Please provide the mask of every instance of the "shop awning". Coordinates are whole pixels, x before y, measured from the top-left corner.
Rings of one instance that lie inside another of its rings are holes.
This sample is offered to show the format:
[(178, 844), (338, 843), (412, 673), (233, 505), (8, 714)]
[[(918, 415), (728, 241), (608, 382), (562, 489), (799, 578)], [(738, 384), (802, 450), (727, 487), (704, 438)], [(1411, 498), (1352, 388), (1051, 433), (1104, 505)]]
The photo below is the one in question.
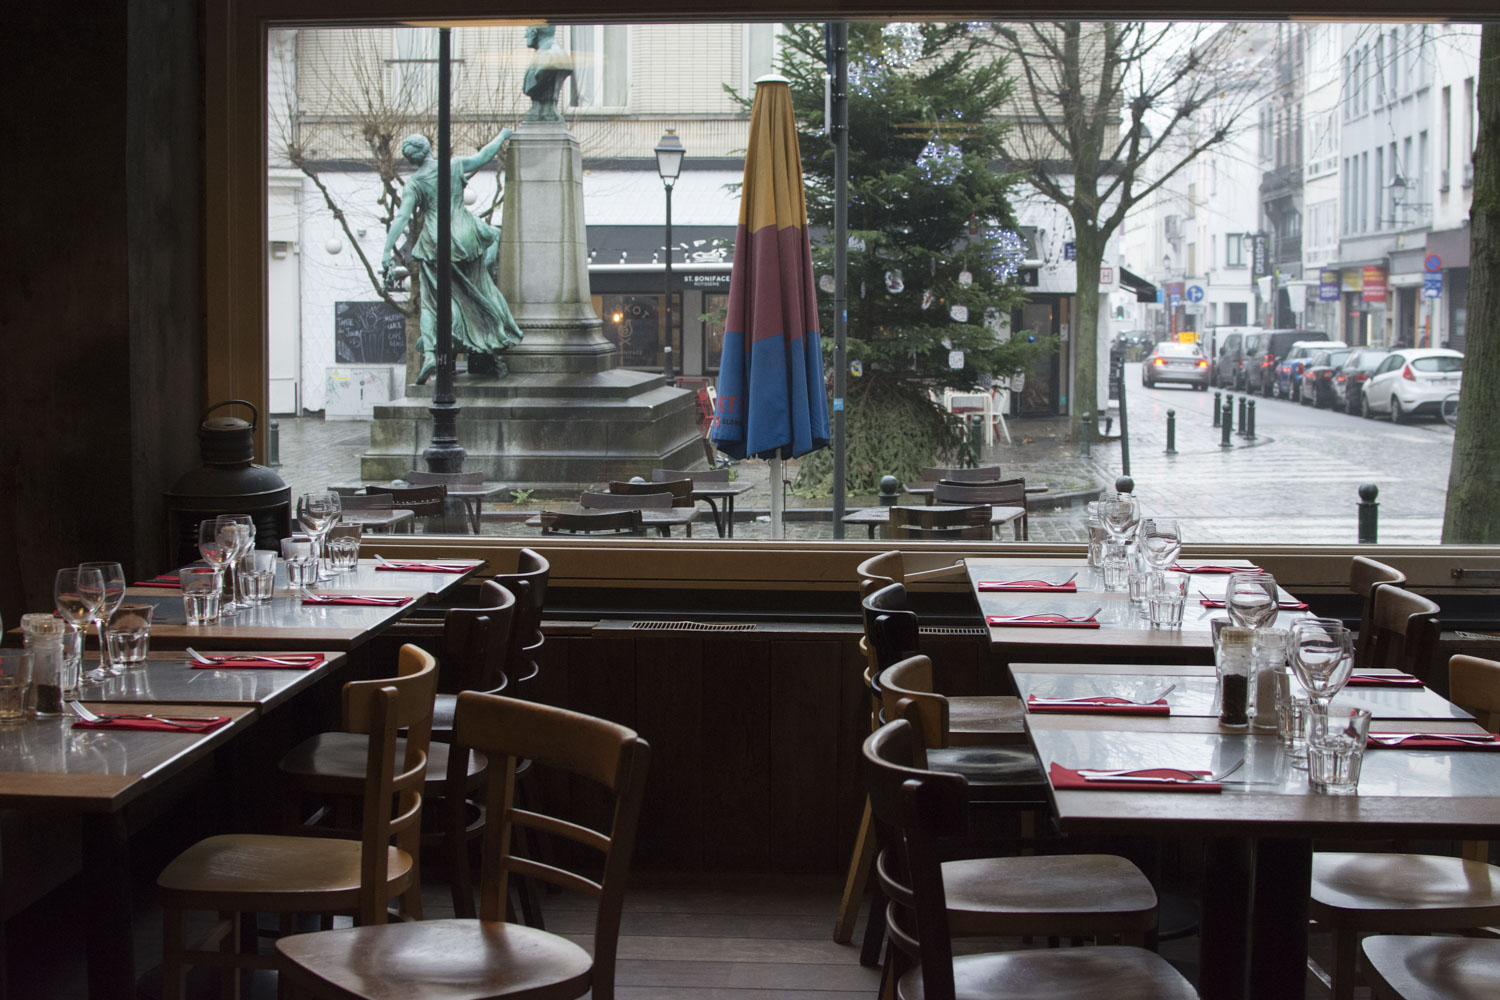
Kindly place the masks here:
[(1137, 302), (1144, 303), (1156, 303), (1158, 299), (1158, 290), (1156, 286), (1125, 268), (1120, 267), (1120, 278), (1122, 286), (1135, 292)]

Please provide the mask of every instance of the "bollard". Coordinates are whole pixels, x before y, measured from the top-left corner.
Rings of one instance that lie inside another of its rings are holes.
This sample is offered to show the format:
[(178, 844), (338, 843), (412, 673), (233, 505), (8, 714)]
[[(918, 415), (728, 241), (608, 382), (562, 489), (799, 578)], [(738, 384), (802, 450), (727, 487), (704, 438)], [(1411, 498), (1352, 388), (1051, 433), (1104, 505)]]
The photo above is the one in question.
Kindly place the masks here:
[(268, 466), (276, 469), (282, 465), (279, 459), (279, 421), (273, 419), (269, 423), (268, 450)]
[(1091, 442), (1094, 431), (1094, 416), (1092, 411), (1084, 411), (1081, 416), (1081, 455), (1086, 458), (1091, 456)]
[(1223, 405), (1221, 431), (1221, 448), (1227, 448), (1232, 447), (1231, 439), (1233, 415), (1233, 404), (1227, 398)]
[(1220, 409), (1222, 405), (1222, 399), (1223, 393), (1216, 390), (1214, 394), (1213, 415), (1213, 419), (1212, 426), (1216, 428), (1220, 426), (1221, 422), (1221, 416)]
[(1247, 439), (1253, 440), (1256, 436), (1255, 428), (1256, 414), (1256, 402), (1252, 399), (1248, 404), (1246, 419), (1243, 425), (1244, 435)]
[(1357, 505), (1358, 531), (1358, 544), (1377, 544), (1379, 503), (1375, 500), (1379, 492), (1377, 484), (1367, 483), (1359, 486), (1358, 491), (1360, 499)]
[(1174, 409), (1167, 410), (1166, 427), (1166, 443), (1165, 454), (1176, 454), (1175, 442), (1176, 424), (1176, 414)]
[(1133, 492), (1134, 486), (1134, 480), (1128, 475), (1123, 475), (1116, 478), (1114, 483), (1116, 492), (1123, 494), (1129, 494)]
[(1242, 395), (1239, 400), (1238, 407), (1238, 425), (1243, 436), (1246, 422), (1248, 395)]
[(1234, 398), (1232, 394), (1225, 394), (1221, 418), (1223, 426), (1229, 431), (1233, 431), (1233, 421), (1234, 413), (1233, 408), (1234, 402)]
[(887, 475), (882, 477), (879, 483), (880, 492), (877, 497), (881, 506), (894, 506), (899, 499), (900, 493), (900, 482), (894, 475)]

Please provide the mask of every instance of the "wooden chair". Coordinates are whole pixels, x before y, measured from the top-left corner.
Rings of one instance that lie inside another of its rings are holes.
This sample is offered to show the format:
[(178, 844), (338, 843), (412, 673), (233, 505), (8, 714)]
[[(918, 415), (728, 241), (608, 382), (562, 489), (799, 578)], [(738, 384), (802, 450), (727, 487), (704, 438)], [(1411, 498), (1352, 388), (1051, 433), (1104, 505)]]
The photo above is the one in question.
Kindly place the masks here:
[[(934, 488), (934, 504), (987, 504), (993, 506), (1021, 507), (1026, 512), (1028, 507), (1024, 477), (984, 484), (964, 485), (940, 482)], [(1023, 514), (1016, 524), (1016, 539), (1029, 541), (1029, 512)]]
[[(666, 493), (673, 497), (670, 506), (681, 508), (695, 508), (696, 502), (692, 496), (693, 482), (690, 478), (642, 483), (612, 481), (609, 485), (609, 493), (636, 497)], [(686, 526), (686, 536), (692, 537), (692, 523), (690, 520)], [(668, 534), (668, 529), (663, 529), (663, 535)]]
[[(1358, 937), (1363, 933), (1430, 933), (1468, 930), (1500, 923), (1500, 868), (1487, 864), (1488, 842), (1464, 841), (1462, 858), (1433, 855), (1318, 852), (1313, 858), (1310, 916), (1332, 930), (1334, 949), (1332, 989), (1335, 1000), (1346, 1000), (1354, 994)], [(1500, 720), (1500, 663), (1469, 656), (1454, 656), (1449, 667), (1453, 701), (1470, 712), (1489, 730)]]
[[(349, 523), (357, 523), (363, 531), (376, 532), (390, 532), (398, 519), (394, 517), (394, 505), (388, 494), (372, 496), (354, 493), (343, 493), (341, 497), (341, 507), (345, 521)], [(410, 527), (411, 518), (403, 518), (406, 524)]]
[(1500, 995), (1500, 940), (1455, 937), (1407, 936), (1373, 936), (1362, 942), (1367, 976), (1374, 1000), (1491, 1000)]
[(895, 506), (890, 508), (887, 532), (891, 539), (945, 540), (969, 539), (974, 540), (988, 540), (992, 538), (991, 518), (992, 512), (989, 505), (945, 509)]
[[(580, 505), (588, 509), (641, 511), (646, 510), (670, 510), (674, 506), (673, 497), (667, 492), (655, 493), (627, 494), (584, 492), (580, 498)], [(662, 537), (670, 537), (671, 525), (656, 525), (656, 531)], [(691, 522), (687, 526), (687, 534), (691, 537)]]
[(1349, 584), (1350, 590), (1361, 597), (1362, 608), (1356, 641), (1354, 670), (1366, 670), (1371, 664), (1367, 662), (1373, 650), (1372, 643), (1365, 638), (1372, 632), (1372, 624), (1375, 594), (1378, 588), (1384, 585), (1403, 586), (1406, 582), (1406, 575), (1395, 568), (1363, 556), (1355, 556), (1351, 561)]
[(911, 572), (906, 569), (905, 556), (900, 550), (891, 550), (870, 557), (862, 562), (855, 570), (860, 583), (860, 597), (864, 597), (875, 590), (893, 583), (957, 582), (967, 580), (966, 566), (962, 558), (955, 560), (952, 564), (928, 570)]
[(927, 656), (918, 655), (898, 661), (881, 672), (878, 681), (885, 719), (898, 717), (894, 707), (904, 698), (916, 704), (922, 719), (922, 731), (936, 747), (1014, 745), (1026, 745), (1025, 710), (1019, 698), (1006, 696), (949, 698), (933, 690), (932, 662)]
[(426, 472), (415, 469), (406, 471), (405, 480), (412, 486), (429, 486), (434, 485), (457, 486), (475, 486), (484, 484), (484, 472), (468, 472), (446, 473)]
[(542, 535), (561, 534), (601, 534), (642, 537), (645, 532), (640, 509), (578, 513), (555, 512), (543, 509), (540, 513)]
[(694, 484), (703, 483), (725, 484), (730, 482), (730, 470), (726, 468), (717, 468), (702, 470), (677, 470), (656, 468), (652, 470), (651, 479), (653, 483), (659, 483), (684, 479), (690, 479)]
[(522, 696), (539, 672), (538, 657), (545, 641), (542, 629), (542, 618), (550, 570), (550, 561), (531, 548), (523, 548), (519, 550), (515, 573), (497, 574), (491, 578), (516, 596), (516, 610), (511, 636), (512, 646), (507, 658), (511, 677), (510, 693), (512, 697)]
[[(359, 925), (377, 925), (386, 922), (388, 901), (401, 895), (404, 915), (420, 918), (419, 853), (421, 790), (427, 765), (422, 738), (408, 739), (403, 753), (398, 753), (397, 731), (404, 727), (421, 738), (426, 732), (438, 672), (433, 656), (409, 644), (399, 652), (400, 677), (347, 683), (342, 691), (345, 725), (367, 735), (359, 840), (228, 834), (204, 839), (177, 856), (157, 878), (164, 919), (163, 992), (164, 1000), (182, 1000), (188, 965), (210, 965), (223, 969), (222, 996), (239, 997), (239, 969), (276, 967), (274, 958), (239, 951), (239, 915), (254, 913), (352, 914)], [(184, 912), (191, 909), (219, 912), (219, 950), (189, 950), (184, 941)]]
[(964, 469), (937, 467), (922, 467), (919, 472), (919, 479), (924, 482), (937, 483), (944, 480), (953, 482), (984, 483), (999, 481), (1002, 475), (1000, 466), (993, 465)]
[(367, 488), (366, 494), (373, 497), (389, 496), (393, 508), (410, 511), (415, 519), (426, 519), (426, 524), (430, 526), (432, 518), (444, 518), (447, 512), (447, 486), (443, 484), (403, 487), (384, 486)]
[[(573, 998), (589, 994), (596, 1000), (612, 1000), (621, 910), (645, 782), (650, 747), (636, 733), (616, 724), (560, 709), (497, 696), (461, 694), (456, 717), (457, 745), (484, 753), (497, 763), (486, 801), (493, 821), (485, 834), (480, 919), (454, 919), (346, 929), (285, 937), (277, 943), (285, 997), (393, 1000), (417, 997), (470, 998)], [(515, 766), (520, 759), (531, 759), (603, 787), (610, 797), (609, 823), (601, 833), (555, 817), (513, 807)], [(516, 875), (541, 879), (594, 898), (597, 907), (589, 951), (566, 938), (506, 921), (507, 880)], [(602, 875), (598, 878), (516, 856), (510, 851), (521, 829), (539, 830), (602, 854)]]
[[(1121, 945), (954, 956), (952, 938), (962, 935), (1076, 933), (1104, 937), (1118, 932), (1128, 940), (1142, 940), (1155, 923), (1155, 894), (1140, 872), (1119, 858), (1045, 857), (940, 862), (939, 838), (964, 834), (968, 815), (967, 782), (959, 775), (938, 773), (915, 765), (920, 740), (909, 722), (900, 718), (878, 729), (864, 744), (861, 765), (881, 844), (876, 876), (888, 903), (885, 921), (892, 946), (896, 997), (929, 1000), (980, 1000), (1018, 996), (1022, 983), (1028, 998), (1102, 996), (1159, 1000), (1186, 1000), (1197, 996), (1191, 985), (1157, 955), (1142, 948)], [(1022, 864), (1045, 870), (1048, 885), (1025, 885), (1021, 871), (1005, 871)], [(1130, 901), (1117, 904), (1114, 885), (1097, 877), (1123, 875)], [(1103, 930), (1120, 920), (1129, 929)]]
[(1416, 675), (1442, 694), (1449, 692), (1446, 678), (1434, 675), (1433, 660), (1440, 629), (1437, 617), (1441, 609), (1431, 600), (1396, 586), (1387, 584), (1376, 587), (1368, 634), (1362, 631), (1359, 644), (1365, 649), (1365, 667), (1399, 669)]

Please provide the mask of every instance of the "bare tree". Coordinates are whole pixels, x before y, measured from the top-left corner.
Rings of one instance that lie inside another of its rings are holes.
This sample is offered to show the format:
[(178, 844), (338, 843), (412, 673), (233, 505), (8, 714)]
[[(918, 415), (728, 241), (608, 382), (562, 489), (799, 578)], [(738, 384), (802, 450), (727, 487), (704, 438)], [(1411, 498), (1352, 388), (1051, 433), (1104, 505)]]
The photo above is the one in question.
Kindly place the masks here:
[(1493, 432), (1500, 415), (1500, 23), (1486, 22), (1481, 29), (1479, 79), (1477, 83), (1478, 132), (1474, 156), (1474, 183), (1470, 214), (1471, 257), (1468, 296), (1468, 335), (1465, 342), (1464, 396), (1453, 448), (1443, 534), (1444, 543), (1480, 544), (1500, 542), (1500, 504), (1496, 503), (1497, 481), (1500, 477), (1500, 437)]
[(1234, 86), (1248, 74), (1244, 63), (1235, 61), (1238, 26), (1115, 22), (1038, 21), (990, 25), (993, 43), (1010, 58), (1020, 77), (1012, 147), (1001, 167), (1019, 172), (1036, 190), (1070, 214), (1076, 243), (1076, 295), (1073, 326), (1074, 397), (1088, 403), (1074, 407), (1074, 434), (1095, 432), (1081, 426), (1081, 411), (1090, 409), (1098, 385), (1097, 346), (1100, 271), (1108, 241), (1134, 207), (1159, 189), (1201, 153), (1229, 140), (1253, 101), (1245, 87)]

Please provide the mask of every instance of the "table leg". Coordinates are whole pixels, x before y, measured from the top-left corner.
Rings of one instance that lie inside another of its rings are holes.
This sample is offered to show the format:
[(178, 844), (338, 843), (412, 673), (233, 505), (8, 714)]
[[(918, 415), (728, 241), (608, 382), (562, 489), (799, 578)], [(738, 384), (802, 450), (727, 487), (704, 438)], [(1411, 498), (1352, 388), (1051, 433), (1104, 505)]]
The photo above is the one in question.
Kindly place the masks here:
[(482, 499), (478, 498), (466, 498), (461, 498), (463, 502), (475, 535), (479, 535), (481, 532), (480, 527)]
[(1266, 838), (1259, 841), (1255, 851), (1254, 899), (1250, 972), (1252, 997), (1303, 997), (1306, 988), (1308, 901), (1312, 864), (1311, 840)]
[(1238, 838), (1213, 838), (1206, 842), (1200, 923), (1200, 995), (1203, 1000), (1246, 1000), (1250, 997), (1292, 996), (1301, 994), (1252, 994), (1249, 990), (1250, 919), (1252, 893), (1254, 888), (1254, 848), (1252, 840)]
[(718, 507), (713, 497), (704, 497), (703, 499), (709, 504), (719, 537), (722, 538), (726, 537), (725, 526)]
[(735, 496), (731, 494), (725, 497), (725, 516), (726, 526), (725, 537), (734, 538), (734, 522)]
[(85, 815), (82, 827), (83, 870), (90, 898), (85, 910), (89, 995), (92, 1000), (115, 998), (130, 1000), (135, 996), (134, 942), (132, 932), (132, 899), (127, 832), (123, 814), (117, 813)]

